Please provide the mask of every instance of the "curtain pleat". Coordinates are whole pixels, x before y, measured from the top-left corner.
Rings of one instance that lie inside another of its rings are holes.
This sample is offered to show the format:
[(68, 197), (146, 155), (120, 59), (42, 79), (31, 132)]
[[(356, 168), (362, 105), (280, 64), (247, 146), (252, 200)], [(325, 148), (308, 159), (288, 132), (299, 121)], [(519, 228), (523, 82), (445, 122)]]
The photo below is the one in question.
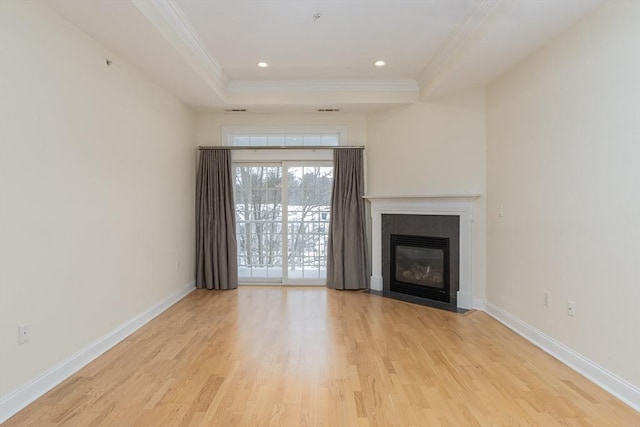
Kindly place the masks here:
[(363, 155), (363, 149), (336, 149), (334, 153), (334, 179), (332, 192), (331, 211), (328, 244), (327, 286), (334, 289), (363, 289), (368, 288), (367, 259), (365, 220), (365, 205), (362, 197), (364, 186)]
[(235, 224), (231, 154), (229, 150), (219, 149), (201, 151), (197, 178), (196, 201), (196, 287), (211, 289), (234, 289), (238, 287), (237, 268), (237, 248)]

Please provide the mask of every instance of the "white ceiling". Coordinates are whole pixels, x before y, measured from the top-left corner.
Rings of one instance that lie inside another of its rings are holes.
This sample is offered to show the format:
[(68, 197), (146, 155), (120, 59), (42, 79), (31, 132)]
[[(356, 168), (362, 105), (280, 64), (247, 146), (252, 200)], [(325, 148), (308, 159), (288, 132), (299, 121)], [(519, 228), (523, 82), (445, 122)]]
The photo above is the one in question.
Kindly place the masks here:
[[(189, 0), (176, 0), (208, 48), (222, 64), (226, 74), (233, 80), (360, 79), (415, 79), (425, 66), (424, 60), (433, 56), (468, 10), (467, 2), (446, 0), (422, 1), (223, 1), (208, 2)], [(373, 67), (373, 62), (381, 57), (390, 65), (381, 68)], [(268, 69), (258, 69), (255, 65), (261, 59), (272, 64)], [(314, 23), (312, 17), (316, 11), (323, 16)]]
[[(604, 0), (210, 0), (45, 0), (46, 4), (189, 105), (201, 111), (218, 111), (228, 108), (246, 108), (250, 111), (313, 111), (317, 108), (337, 107), (347, 111), (365, 111), (452, 94), (466, 89), (485, 86)], [(376, 59), (384, 59), (388, 66), (380, 68), (372, 66)], [(270, 65), (266, 70), (256, 67), (257, 61), (267, 61)], [(315, 12), (323, 15), (314, 21)]]

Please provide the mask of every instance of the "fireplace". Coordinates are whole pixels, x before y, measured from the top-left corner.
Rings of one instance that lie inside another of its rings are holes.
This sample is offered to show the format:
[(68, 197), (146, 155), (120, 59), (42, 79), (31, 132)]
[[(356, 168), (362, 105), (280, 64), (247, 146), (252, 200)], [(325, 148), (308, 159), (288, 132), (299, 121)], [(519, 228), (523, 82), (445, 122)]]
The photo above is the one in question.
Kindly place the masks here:
[(390, 291), (450, 303), (449, 238), (433, 237), (410, 235), (390, 234)]
[[(390, 234), (429, 236), (448, 238), (450, 258), (449, 268), (450, 308), (473, 309), (472, 258), (472, 239), (473, 205), (479, 194), (458, 195), (390, 196), (364, 196), (370, 202), (371, 214), (371, 238), (372, 260), (371, 290), (382, 293), (390, 291), (390, 249), (389, 238)], [(446, 216), (451, 220), (445, 220)]]
[(459, 217), (446, 215), (421, 215), (383, 214), (381, 223), (383, 291), (426, 302), (431, 301), (440, 307), (444, 304), (447, 309), (456, 309), (459, 284), (460, 247), (459, 242)]

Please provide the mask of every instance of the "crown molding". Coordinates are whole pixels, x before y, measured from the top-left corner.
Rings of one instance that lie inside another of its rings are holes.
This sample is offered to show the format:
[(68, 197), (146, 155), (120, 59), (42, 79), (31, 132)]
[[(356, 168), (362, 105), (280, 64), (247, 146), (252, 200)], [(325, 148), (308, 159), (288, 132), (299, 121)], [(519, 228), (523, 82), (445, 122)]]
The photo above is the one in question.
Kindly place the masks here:
[(472, 6), (459, 25), (449, 36), (419, 75), (417, 81), (420, 87), (420, 98), (424, 99), (446, 78), (461, 58), (468, 50), (479, 38), (481, 32), (488, 24), (494, 12), (502, 0), (477, 0), (472, 2)]
[(209, 53), (206, 46), (199, 36), (178, 4), (173, 0), (130, 0), (151, 23), (174, 47), (203, 78), (221, 99), (225, 99), (225, 90), (228, 80), (218, 60)]
[(153, 4), (161, 11), (174, 30), (180, 35), (182, 39), (212, 72), (216, 76), (226, 84), (227, 78), (220, 63), (213, 55), (209, 53), (204, 43), (199, 36), (178, 4), (173, 0), (152, 0)]
[(420, 88), (415, 80), (291, 80), (269, 81), (231, 80), (226, 88), (229, 93), (262, 92), (324, 92), (328, 91), (351, 92), (417, 92)]

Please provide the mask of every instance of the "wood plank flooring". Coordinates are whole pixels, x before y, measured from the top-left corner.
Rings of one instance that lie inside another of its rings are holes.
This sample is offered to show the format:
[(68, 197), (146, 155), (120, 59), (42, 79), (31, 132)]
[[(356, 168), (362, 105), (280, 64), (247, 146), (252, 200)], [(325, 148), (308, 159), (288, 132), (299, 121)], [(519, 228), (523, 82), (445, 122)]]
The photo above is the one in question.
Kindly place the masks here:
[(383, 298), (361, 292), (337, 291), (317, 288), (243, 287), (235, 291), (197, 290), (5, 423), (10, 426), (417, 426), (640, 426), (639, 414), (480, 311), (461, 315)]

